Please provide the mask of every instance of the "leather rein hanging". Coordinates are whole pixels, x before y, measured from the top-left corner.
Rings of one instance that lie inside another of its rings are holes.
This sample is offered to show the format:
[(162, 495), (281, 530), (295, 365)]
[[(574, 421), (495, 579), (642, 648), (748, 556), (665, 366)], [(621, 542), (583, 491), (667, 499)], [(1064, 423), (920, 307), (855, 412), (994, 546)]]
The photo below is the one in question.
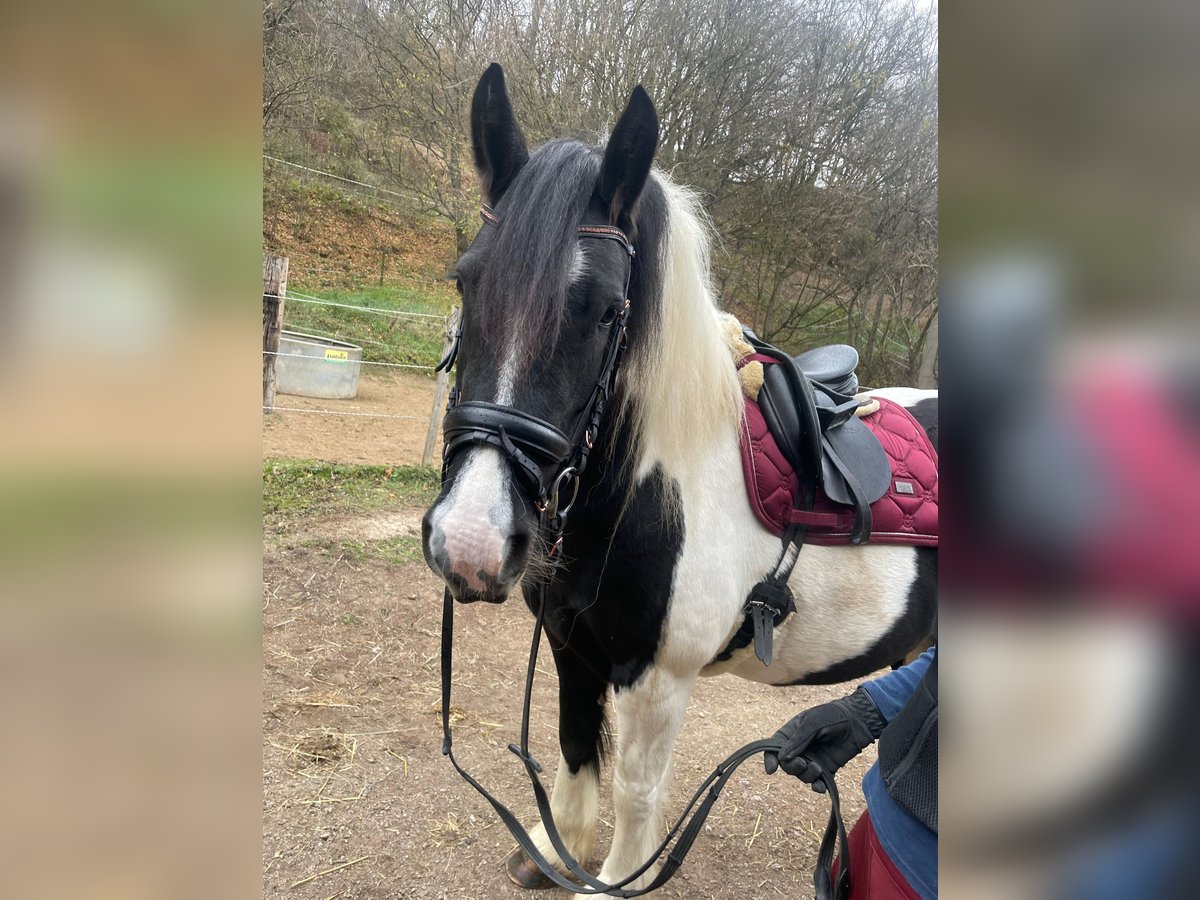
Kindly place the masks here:
[[(631, 307), (627, 292), (635, 249), (626, 234), (613, 226), (579, 226), (579, 237), (619, 240), (629, 254), (624, 307), (617, 316), (600, 373), (590, 399), (568, 436), (550, 423), (511, 407), (476, 401), (458, 401), (456, 386), (451, 392), (444, 423), (443, 484), (452, 455), (468, 446), (495, 446), (529, 488), (539, 514), (540, 531), (550, 544), (549, 557), (553, 560), (561, 550), (566, 518), (578, 495), (579, 481), (587, 463), (626, 343), (626, 329)], [(448, 586), (444, 591), (441, 643), (442, 751), (458, 773), (491, 805), (527, 857), (557, 886), (581, 894), (638, 897), (666, 884), (682, 864), (725, 785), (741, 764), (765, 751), (782, 749), (778, 741), (761, 740), (748, 743), (729, 756), (700, 784), (656, 851), (630, 875), (610, 885), (591, 875), (570, 853), (555, 824), (548, 794), (539, 777), (543, 770), (528, 747), (532, 689), (546, 608), (546, 583), (537, 585), (537, 609), (525, 681), (519, 743), (507, 747), (523, 763), (531, 782), (538, 811), (551, 845), (575, 881), (565, 875), (541, 852), (518, 818), (463, 767), (454, 756), (450, 717), (451, 705), (454, 601)], [(814, 877), (817, 900), (841, 900), (849, 894), (848, 843), (834, 777), (823, 776), (832, 809), (820, 846)], [(666, 861), (648, 886), (636, 890), (625, 887), (648, 872), (670, 847)], [(436, 369), (448, 371), (454, 364), (462, 334), (461, 321), (452, 346)], [(485, 222), (499, 226), (501, 219), (485, 204), (480, 211)], [(567, 503), (560, 507), (560, 494), (569, 483), (573, 491)], [(835, 852), (839, 866), (837, 878), (832, 877)]]

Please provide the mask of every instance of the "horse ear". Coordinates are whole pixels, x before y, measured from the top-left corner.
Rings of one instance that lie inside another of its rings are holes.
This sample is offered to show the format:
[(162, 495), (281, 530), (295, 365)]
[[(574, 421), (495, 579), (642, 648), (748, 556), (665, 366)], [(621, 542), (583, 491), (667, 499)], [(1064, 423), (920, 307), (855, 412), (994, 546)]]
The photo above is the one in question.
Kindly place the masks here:
[(608, 205), (610, 221), (616, 224), (631, 224), (637, 202), (648, 178), (659, 136), (659, 123), (655, 107), (641, 84), (635, 87), (606, 147), (598, 187), (601, 198)]
[(475, 165), (481, 176), (484, 198), (491, 204), (497, 203), (528, 159), (528, 152), (524, 137), (516, 121), (507, 91), (502, 66), (493, 62), (484, 72), (474, 92), (471, 109), (471, 136)]

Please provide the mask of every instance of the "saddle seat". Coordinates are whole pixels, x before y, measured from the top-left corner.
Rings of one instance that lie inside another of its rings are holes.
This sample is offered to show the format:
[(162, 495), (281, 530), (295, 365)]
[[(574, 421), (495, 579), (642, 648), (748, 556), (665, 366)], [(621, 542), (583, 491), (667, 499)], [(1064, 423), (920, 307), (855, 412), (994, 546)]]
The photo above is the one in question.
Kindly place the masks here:
[(822, 383), (832, 391), (843, 395), (852, 396), (858, 391), (858, 380), (855, 372), (859, 361), (859, 354), (853, 346), (845, 344), (832, 344), (805, 351), (793, 357), (800, 370), (812, 381)]

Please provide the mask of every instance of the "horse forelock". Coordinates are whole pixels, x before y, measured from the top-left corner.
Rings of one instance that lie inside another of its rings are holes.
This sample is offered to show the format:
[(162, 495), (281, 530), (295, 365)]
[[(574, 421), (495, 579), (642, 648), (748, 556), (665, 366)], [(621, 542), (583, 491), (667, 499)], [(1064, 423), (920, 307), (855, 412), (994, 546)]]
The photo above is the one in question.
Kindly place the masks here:
[(556, 345), (562, 327), (571, 272), (576, 271), (577, 228), (582, 223), (598, 177), (600, 162), (599, 152), (576, 139), (546, 143), (533, 154), (495, 207), (501, 222), (494, 236), (481, 276), (488, 287), (488, 301), (480, 307), (485, 339), (513, 358), (519, 369), (526, 369), (541, 349)]

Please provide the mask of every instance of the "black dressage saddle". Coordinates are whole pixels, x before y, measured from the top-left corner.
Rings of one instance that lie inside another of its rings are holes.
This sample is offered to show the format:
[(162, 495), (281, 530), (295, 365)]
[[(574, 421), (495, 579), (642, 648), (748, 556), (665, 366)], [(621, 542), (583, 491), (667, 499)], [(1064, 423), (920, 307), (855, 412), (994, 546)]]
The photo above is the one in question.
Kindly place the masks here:
[(872, 531), (870, 505), (886, 492), (892, 479), (889, 461), (876, 436), (854, 413), (863, 403), (853, 397), (859, 386), (855, 372), (859, 359), (856, 349), (849, 345), (835, 344), (812, 349), (794, 357), (758, 338), (752, 331), (744, 328), (744, 334), (757, 353), (777, 363), (764, 365), (764, 382), (758, 398), (759, 407), (773, 437), (804, 485), (818, 486), (832, 501), (852, 508), (856, 519), (851, 541), (864, 544)]

